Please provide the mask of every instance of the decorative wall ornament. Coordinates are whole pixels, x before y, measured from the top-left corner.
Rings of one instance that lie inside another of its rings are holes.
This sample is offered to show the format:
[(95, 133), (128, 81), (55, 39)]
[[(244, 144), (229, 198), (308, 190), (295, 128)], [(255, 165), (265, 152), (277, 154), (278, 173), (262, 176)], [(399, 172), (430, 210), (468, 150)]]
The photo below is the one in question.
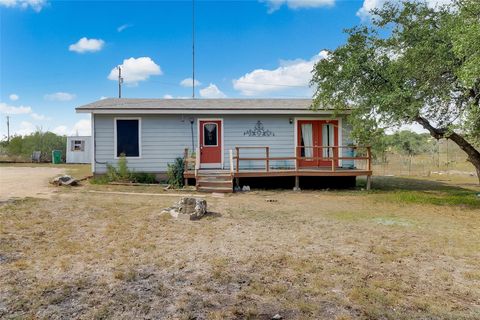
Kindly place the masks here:
[(268, 130), (265, 130), (263, 123), (261, 121), (257, 121), (256, 125), (255, 125), (254, 129), (250, 129), (244, 132), (244, 136), (255, 137), (264, 137), (275, 136), (275, 135), (272, 131)]

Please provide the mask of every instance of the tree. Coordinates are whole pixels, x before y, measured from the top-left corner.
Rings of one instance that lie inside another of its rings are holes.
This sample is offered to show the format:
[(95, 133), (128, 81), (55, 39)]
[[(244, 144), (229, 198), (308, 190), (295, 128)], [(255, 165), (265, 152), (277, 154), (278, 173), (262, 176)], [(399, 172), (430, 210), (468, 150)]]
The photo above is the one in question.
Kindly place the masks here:
[[(475, 166), (480, 182), (480, 153), (477, 148), (480, 137), (480, 3), (476, 0), (457, 0), (453, 6), (431, 8), (425, 3), (414, 1), (406, 1), (400, 4), (388, 2), (380, 9), (374, 10), (371, 25), (363, 25), (347, 30), (348, 38), (346, 43), (330, 53), (327, 58), (320, 61), (315, 65), (311, 83), (315, 90), (312, 108), (317, 109), (327, 106), (333, 106), (337, 112), (348, 109), (352, 112), (351, 119), (354, 134), (358, 136), (377, 132), (386, 127), (397, 127), (403, 124), (418, 123), (437, 139), (448, 138), (455, 142), (467, 154), (468, 160)], [(362, 142), (368, 143), (368, 135)]]
[(12, 158), (19, 158), (23, 160), (29, 160), (34, 151), (41, 151), (41, 161), (51, 161), (51, 156), (52, 150), (61, 150), (63, 155), (65, 155), (66, 149), (66, 137), (57, 135), (51, 132), (44, 132), (37, 130), (36, 132), (23, 136), (16, 136), (12, 137), (9, 143), (5, 146), (8, 156)]

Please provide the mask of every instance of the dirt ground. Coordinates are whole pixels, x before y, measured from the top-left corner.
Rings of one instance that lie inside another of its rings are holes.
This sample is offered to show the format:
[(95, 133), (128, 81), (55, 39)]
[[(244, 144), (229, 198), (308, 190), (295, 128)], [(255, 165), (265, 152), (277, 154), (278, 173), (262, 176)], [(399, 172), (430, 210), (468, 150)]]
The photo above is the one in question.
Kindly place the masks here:
[(33, 197), (44, 198), (50, 197), (56, 190), (55, 188), (49, 185), (48, 181), (53, 177), (65, 173), (65, 168), (37, 167), (12, 167), (0, 166), (0, 202), (15, 198)]
[[(0, 205), (0, 318), (11, 319), (270, 319), (277, 314), (286, 319), (480, 319), (480, 205), (479, 188), (470, 181), (461, 184), (428, 180), (375, 177), (373, 191), (307, 191), (297, 192), (277, 190), (233, 194), (220, 197), (207, 196), (210, 215), (198, 221), (176, 220), (160, 212), (178, 200), (158, 187), (138, 187), (87, 185), (77, 188), (68, 188), (48, 199), (26, 199)], [(149, 195), (117, 194), (111, 192), (145, 192)], [(151, 196), (153, 192), (164, 196)]]

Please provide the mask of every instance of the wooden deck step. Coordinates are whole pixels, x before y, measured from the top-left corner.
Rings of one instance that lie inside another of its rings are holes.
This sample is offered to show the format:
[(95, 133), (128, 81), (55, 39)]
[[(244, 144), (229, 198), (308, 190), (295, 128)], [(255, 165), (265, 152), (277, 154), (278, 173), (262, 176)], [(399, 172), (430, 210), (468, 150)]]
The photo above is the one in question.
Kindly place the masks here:
[(221, 171), (199, 171), (198, 174), (196, 183), (197, 191), (206, 192), (229, 193), (233, 192), (233, 181), (232, 177), (229, 172)]

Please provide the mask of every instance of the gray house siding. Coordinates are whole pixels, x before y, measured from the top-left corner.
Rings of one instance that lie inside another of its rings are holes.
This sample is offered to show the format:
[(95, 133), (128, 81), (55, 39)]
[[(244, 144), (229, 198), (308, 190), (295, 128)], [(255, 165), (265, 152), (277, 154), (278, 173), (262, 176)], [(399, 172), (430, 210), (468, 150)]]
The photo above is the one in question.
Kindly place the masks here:
[[(290, 123), (290, 119), (296, 119), (295, 115), (204, 115), (196, 117), (177, 115), (94, 115), (95, 158), (94, 173), (105, 173), (107, 163), (115, 166), (118, 161), (115, 157), (114, 118), (141, 118), (140, 158), (128, 158), (128, 167), (132, 170), (140, 172), (166, 172), (168, 163), (173, 163), (175, 158), (183, 156), (185, 148), (192, 149), (192, 140), (190, 119), (194, 119), (193, 130), (195, 148), (197, 145), (198, 119), (223, 119), (223, 153), (224, 168), (229, 168), (229, 149), (234, 150), (236, 146), (270, 146), (270, 157), (289, 157), (294, 156), (295, 144), (295, 123)], [(253, 130), (259, 120), (262, 124), (265, 130), (272, 133), (267, 136), (250, 136), (247, 130)], [(265, 149), (241, 149), (241, 156), (254, 157), (265, 157)], [(342, 118), (342, 146), (350, 143), (350, 127)], [(282, 160), (270, 162), (272, 168), (291, 168), (295, 166), (294, 160)], [(240, 168), (264, 168), (265, 161), (241, 161)], [(312, 118), (322, 117), (322, 114), (313, 114)], [(323, 118), (330, 118), (328, 114)], [(307, 115), (300, 118), (308, 118)]]

